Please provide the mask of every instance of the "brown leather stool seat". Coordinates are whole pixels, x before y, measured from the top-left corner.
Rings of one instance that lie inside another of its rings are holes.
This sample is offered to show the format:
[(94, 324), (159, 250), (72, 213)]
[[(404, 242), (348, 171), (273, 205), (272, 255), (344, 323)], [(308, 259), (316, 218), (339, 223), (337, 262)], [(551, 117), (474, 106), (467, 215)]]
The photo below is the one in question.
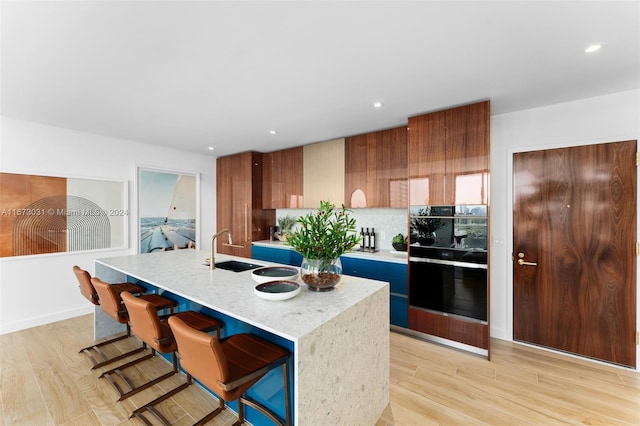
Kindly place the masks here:
[[(166, 319), (161, 319), (151, 302), (141, 297), (136, 297), (127, 292), (122, 292), (121, 296), (128, 313), (133, 334), (149, 346), (152, 352), (151, 356), (155, 355), (156, 351), (165, 354), (172, 353), (172, 370), (139, 386), (134, 386), (124, 374), (123, 370), (131, 366), (127, 364), (103, 373), (100, 377), (107, 377), (120, 394), (120, 401), (178, 373), (177, 359), (175, 353), (177, 346), (173, 335)], [(169, 316), (178, 318), (203, 332), (215, 331), (218, 339), (223, 323), (217, 320), (194, 311), (173, 313)], [(153, 409), (154, 405), (168, 398), (189, 385), (185, 383), (166, 393), (132, 413), (131, 417), (147, 410), (152, 410), (164, 422), (168, 423), (160, 413)], [(121, 381), (127, 384), (130, 390), (124, 391), (113, 376), (119, 377)]]
[[(81, 294), (88, 300), (95, 305), (99, 305), (99, 298), (94, 286), (91, 284), (91, 276), (88, 271), (81, 269), (78, 265), (73, 266), (73, 271), (78, 281)], [(119, 295), (123, 291), (127, 291), (135, 295), (145, 294), (146, 290), (144, 287), (131, 283), (115, 283), (117, 284), (112, 284)]]
[[(102, 349), (102, 347), (127, 338), (131, 337), (130, 330), (128, 327), (126, 333), (92, 345), (81, 349), (78, 353), (84, 353), (89, 359), (92, 364), (92, 369), (98, 368), (127, 357), (144, 349), (145, 348), (141, 348), (109, 358)], [(73, 270), (79, 284), (81, 294), (90, 302), (95, 305), (99, 306), (100, 302), (98, 294), (95, 288), (91, 282), (91, 276), (88, 271), (82, 269), (78, 266), (74, 264)], [(127, 291), (133, 294), (142, 295), (146, 290), (144, 287), (130, 283), (120, 283), (116, 284), (111, 284), (119, 295), (123, 291)]]
[[(91, 283), (99, 296), (100, 306), (106, 314), (119, 323), (127, 325), (127, 336), (131, 336), (131, 331), (128, 314), (120, 296), (124, 291), (119, 293), (117, 286), (105, 282), (93, 276)], [(138, 297), (151, 303), (156, 310), (161, 310), (168, 309), (171, 313), (177, 304), (174, 300), (155, 294), (143, 294)], [(146, 345), (143, 341), (141, 346), (126, 353), (120, 355), (109, 361), (111, 362), (128, 356), (146, 350)], [(133, 364), (149, 358), (154, 355), (150, 353), (134, 360), (127, 364)]]
[[(225, 339), (216, 339), (191, 327), (180, 318), (175, 316), (168, 319), (178, 346), (178, 355), (182, 368), (188, 373), (187, 378), (188, 384), (192, 383), (192, 376), (214, 392), (219, 396), (219, 407), (195, 424), (203, 424), (219, 414), (225, 407), (225, 401), (238, 400), (238, 424), (244, 423), (244, 404), (248, 405), (263, 413), (277, 424), (291, 425), (291, 411), (289, 399), (288, 363), (290, 356), (290, 351), (256, 336), (246, 333), (235, 334)], [(283, 371), (286, 418), (284, 423), (275, 414), (259, 403), (248, 398), (245, 394), (249, 388), (259, 381), (268, 371), (282, 365)]]

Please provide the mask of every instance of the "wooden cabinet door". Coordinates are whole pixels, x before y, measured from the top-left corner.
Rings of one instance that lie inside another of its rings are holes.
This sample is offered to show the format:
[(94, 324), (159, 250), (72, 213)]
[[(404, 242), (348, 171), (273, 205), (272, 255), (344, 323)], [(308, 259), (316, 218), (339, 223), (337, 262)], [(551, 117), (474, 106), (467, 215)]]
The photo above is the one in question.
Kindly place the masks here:
[(376, 156), (376, 150), (380, 137), (380, 133), (376, 132), (345, 138), (345, 206), (352, 208), (360, 208), (379, 207), (378, 196), (376, 185), (376, 169), (377, 165)]
[(488, 204), (489, 142), (490, 105), (488, 101), (468, 105), (409, 118), (409, 197), (410, 205), (435, 205)]
[(216, 252), (221, 253), (246, 257), (247, 247), (250, 258), (251, 240), (251, 231), (250, 227), (252, 207), (252, 156), (250, 152), (217, 158), (216, 168), (217, 190), (217, 230), (230, 229), (233, 237), (233, 245), (228, 245), (228, 239), (226, 235), (219, 236), (216, 241)]
[(487, 101), (450, 109), (445, 112), (446, 128), (446, 135), (445, 194), (445, 204), (461, 205), (488, 204), (489, 137), (489, 102)]
[(408, 153), (409, 205), (446, 205), (444, 190), (446, 156), (445, 155), (445, 112), (435, 112), (409, 118), (408, 135)]
[(406, 127), (402, 127), (345, 138), (345, 204), (350, 208), (365, 207), (404, 207), (408, 206), (407, 195), (407, 152)]
[(245, 152), (239, 154), (218, 158), (216, 163), (217, 187), (217, 230), (231, 229), (234, 244), (229, 245), (227, 236), (223, 235), (216, 240), (216, 251), (220, 253), (251, 258), (251, 242), (268, 239), (268, 227), (275, 224), (275, 210), (268, 210), (262, 209), (263, 154), (255, 152)]
[(303, 148), (302, 146), (289, 149), (276, 151), (269, 153), (263, 155), (263, 208), (267, 209), (288, 208), (299, 208), (303, 207)]
[(321, 201), (328, 201), (340, 207), (344, 202), (345, 156), (344, 138), (303, 146), (303, 178), (304, 208), (318, 208)]
[(251, 242), (265, 240), (269, 238), (269, 226), (276, 225), (275, 209), (263, 209), (263, 172), (264, 154), (257, 152), (252, 152), (250, 164), (251, 174), (251, 191), (250, 195), (251, 199), (251, 209), (249, 212), (251, 220), (248, 225), (249, 240), (244, 249), (244, 257), (251, 258)]
[(376, 151), (377, 157), (376, 165), (377, 173), (377, 179), (378, 207), (406, 208), (408, 206), (407, 173), (407, 164), (408, 160), (407, 149), (407, 126), (401, 127), (385, 130), (380, 132), (380, 137), (379, 144)]

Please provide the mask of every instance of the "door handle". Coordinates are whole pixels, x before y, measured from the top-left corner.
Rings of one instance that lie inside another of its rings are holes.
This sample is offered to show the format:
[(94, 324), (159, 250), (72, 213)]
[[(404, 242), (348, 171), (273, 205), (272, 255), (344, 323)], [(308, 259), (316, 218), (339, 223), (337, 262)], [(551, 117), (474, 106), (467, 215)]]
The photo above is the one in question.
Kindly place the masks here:
[(519, 252), (518, 254), (518, 258), (517, 263), (520, 265), (537, 266), (537, 263), (533, 262), (528, 262), (523, 259), (525, 256), (526, 255), (522, 252)]

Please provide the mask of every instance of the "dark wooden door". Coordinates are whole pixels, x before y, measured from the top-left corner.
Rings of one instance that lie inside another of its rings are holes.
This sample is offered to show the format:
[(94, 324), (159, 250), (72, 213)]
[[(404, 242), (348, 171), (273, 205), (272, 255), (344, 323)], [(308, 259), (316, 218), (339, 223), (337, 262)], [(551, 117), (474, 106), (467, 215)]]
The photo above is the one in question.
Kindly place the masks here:
[(514, 284), (514, 339), (627, 366), (635, 367), (636, 281), (636, 141), (628, 141), (514, 154), (513, 162), (514, 202), (513, 280)]

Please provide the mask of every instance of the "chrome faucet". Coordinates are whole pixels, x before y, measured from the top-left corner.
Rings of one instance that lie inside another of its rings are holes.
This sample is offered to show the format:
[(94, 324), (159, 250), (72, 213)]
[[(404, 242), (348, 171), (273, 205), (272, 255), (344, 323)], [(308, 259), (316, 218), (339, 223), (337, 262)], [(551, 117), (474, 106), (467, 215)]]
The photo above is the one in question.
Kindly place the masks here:
[(210, 270), (214, 270), (215, 268), (214, 249), (215, 245), (214, 244), (216, 238), (225, 232), (228, 233), (228, 242), (231, 246), (233, 244), (232, 239), (232, 234), (230, 230), (228, 229), (223, 229), (212, 236), (211, 238), (210, 259), (209, 258), (210, 264)]

